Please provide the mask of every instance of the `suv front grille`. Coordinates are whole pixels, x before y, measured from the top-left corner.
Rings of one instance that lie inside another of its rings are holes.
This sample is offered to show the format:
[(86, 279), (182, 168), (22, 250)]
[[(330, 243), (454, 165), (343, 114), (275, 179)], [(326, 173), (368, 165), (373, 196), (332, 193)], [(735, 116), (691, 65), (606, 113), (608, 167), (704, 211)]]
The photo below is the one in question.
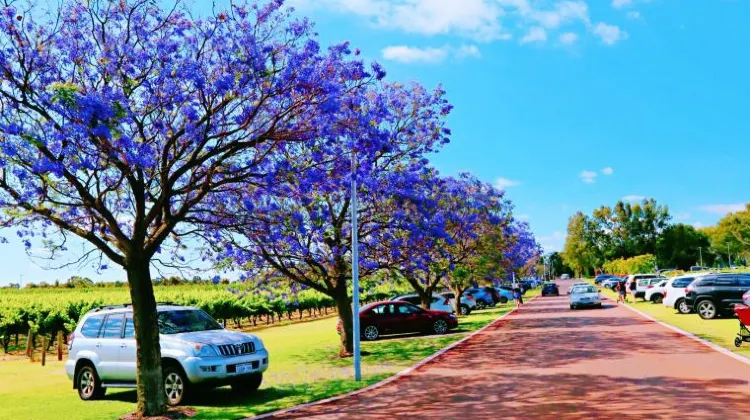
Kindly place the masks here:
[(236, 356), (240, 355), (251, 354), (255, 352), (255, 347), (253, 342), (244, 342), (246, 343), (241, 343), (225, 345), (218, 345), (219, 353), (223, 356)]

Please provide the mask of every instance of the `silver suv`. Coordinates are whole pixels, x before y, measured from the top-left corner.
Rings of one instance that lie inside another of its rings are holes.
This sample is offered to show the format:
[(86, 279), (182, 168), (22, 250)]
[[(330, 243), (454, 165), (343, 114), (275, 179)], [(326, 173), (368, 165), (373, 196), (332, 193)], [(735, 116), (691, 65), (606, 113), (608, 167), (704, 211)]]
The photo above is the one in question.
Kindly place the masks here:
[[(261, 386), (263, 372), (268, 369), (268, 353), (260, 339), (254, 335), (226, 330), (216, 321), (200, 309), (161, 303), (157, 308), (164, 383), (167, 404), (179, 405), (193, 389), (202, 386), (213, 387), (229, 385), (237, 392), (253, 392)], [(136, 386), (136, 345), (131, 305), (118, 305), (94, 309), (83, 316), (69, 341), (69, 357), (66, 363), (66, 372), (82, 400), (89, 400), (103, 397), (107, 388), (132, 388)]]

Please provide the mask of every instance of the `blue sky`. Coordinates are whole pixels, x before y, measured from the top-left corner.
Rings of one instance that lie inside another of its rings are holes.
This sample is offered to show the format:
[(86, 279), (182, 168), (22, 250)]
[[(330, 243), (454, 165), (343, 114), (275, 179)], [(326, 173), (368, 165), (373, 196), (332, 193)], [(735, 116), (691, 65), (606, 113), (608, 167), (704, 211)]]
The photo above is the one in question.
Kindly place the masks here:
[[(451, 144), (432, 160), (445, 175), (469, 170), (485, 181), (504, 185), (520, 217), (527, 219), (546, 250), (561, 250), (568, 217), (577, 210), (588, 212), (603, 204), (611, 205), (621, 198), (653, 197), (670, 207), (676, 220), (701, 226), (712, 225), (727, 212), (750, 200), (750, 172), (747, 165), (750, 154), (750, 58), (747, 54), (750, 36), (745, 17), (750, 16), (750, 3), (745, 1), (609, 0), (586, 1), (522, 0), (294, 0), (298, 12), (315, 19), (322, 43), (349, 41), (368, 59), (384, 63), (391, 81), (417, 81), (429, 86), (442, 84), (455, 108), (449, 122), (454, 134)], [(42, 270), (29, 260), (18, 241), (0, 247), (0, 263), (4, 268), (0, 283), (16, 282), (23, 273), (25, 280), (63, 280), (77, 272), (99, 280), (123, 277), (117, 269), (98, 275), (88, 270)], [(196, 8), (206, 7), (204, 1), (196, 1)]]

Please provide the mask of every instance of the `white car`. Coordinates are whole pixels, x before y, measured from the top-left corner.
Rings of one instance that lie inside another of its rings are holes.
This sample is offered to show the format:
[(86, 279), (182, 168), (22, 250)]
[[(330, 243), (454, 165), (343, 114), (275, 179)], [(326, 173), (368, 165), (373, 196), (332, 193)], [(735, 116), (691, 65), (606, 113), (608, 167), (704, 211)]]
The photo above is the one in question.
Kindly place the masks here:
[(664, 288), (669, 280), (663, 280), (656, 284), (650, 284), (646, 290), (644, 299), (653, 303), (661, 303), (663, 299), (664, 295)]
[(579, 286), (588, 286), (591, 284), (587, 282), (575, 282), (577, 283), (573, 283), (568, 290), (567, 294), (571, 294), (572, 289)]
[(570, 278), (571, 277), (567, 274), (562, 274), (560, 278), (561, 279), (565, 280)]
[[(437, 293), (432, 293), (432, 300), (429, 309), (432, 310), (438, 310), (447, 312), (451, 313), (455, 313), (452, 300), (448, 298)], [(398, 301), (405, 301), (413, 304), (417, 306), (422, 307), (422, 303), (419, 295), (415, 294), (408, 294), (406, 295), (399, 296), (391, 300)]]
[[(645, 295), (646, 291), (651, 284), (655, 285), (667, 278), (653, 274), (636, 274), (628, 276), (626, 283), (627, 288), (628, 286), (628, 291), (632, 294), (633, 298), (641, 298), (645, 300)], [(637, 288), (633, 291), (630, 287), (633, 282), (635, 282)]]
[[(261, 385), (263, 374), (269, 366), (269, 355), (261, 340), (255, 335), (227, 330), (202, 310), (196, 308), (171, 305), (157, 305), (157, 311), (164, 386), (167, 404), (174, 406), (182, 403), (186, 395), (201, 386), (215, 387), (230, 384), (236, 391), (253, 392)], [(108, 387), (117, 388), (136, 388), (136, 342), (134, 336), (133, 314), (131, 305), (101, 307), (88, 312), (80, 320), (69, 341), (69, 355), (65, 366), (66, 372), (82, 400), (91, 400), (103, 397)]]
[(582, 285), (571, 288), (569, 300), (570, 304), (570, 309), (574, 310), (581, 307), (594, 307), (601, 308), (602, 306), (600, 293), (594, 286), (586, 284), (588, 285)]
[(675, 277), (669, 280), (664, 287), (664, 297), (662, 303), (666, 307), (675, 309), (682, 314), (688, 314), (692, 312), (692, 307), (685, 302), (685, 291), (691, 283), (704, 274), (699, 275), (686, 275)]

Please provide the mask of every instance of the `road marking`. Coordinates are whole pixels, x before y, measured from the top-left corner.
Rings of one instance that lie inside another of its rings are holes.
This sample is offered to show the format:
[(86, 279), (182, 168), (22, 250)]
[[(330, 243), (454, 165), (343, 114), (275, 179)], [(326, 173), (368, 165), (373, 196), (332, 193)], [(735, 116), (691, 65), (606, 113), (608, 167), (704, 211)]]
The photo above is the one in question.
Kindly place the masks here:
[[(260, 420), (276, 416), (288, 414), (313, 406), (337, 401), (346, 398), (354, 396), (382, 387), (410, 374), (419, 368), (434, 360), (444, 354), (475, 336), (504, 319), (518, 310), (520, 308), (512, 308), (511, 310), (483, 327), (460, 340), (423, 359), (415, 364), (381, 381), (366, 387), (340, 395), (299, 405), (292, 407), (263, 414), (248, 418), (245, 420)], [(540, 294), (528, 300), (525, 305), (535, 300)]]
[[(641, 316), (666, 328), (682, 335), (688, 338), (698, 342), (716, 351), (732, 358), (745, 364), (750, 365), (750, 359), (742, 355), (733, 352), (712, 342), (701, 338), (691, 333), (669, 324), (661, 321), (643, 312), (628, 305), (618, 305), (626, 308)], [(613, 300), (607, 296), (606, 299)]]

